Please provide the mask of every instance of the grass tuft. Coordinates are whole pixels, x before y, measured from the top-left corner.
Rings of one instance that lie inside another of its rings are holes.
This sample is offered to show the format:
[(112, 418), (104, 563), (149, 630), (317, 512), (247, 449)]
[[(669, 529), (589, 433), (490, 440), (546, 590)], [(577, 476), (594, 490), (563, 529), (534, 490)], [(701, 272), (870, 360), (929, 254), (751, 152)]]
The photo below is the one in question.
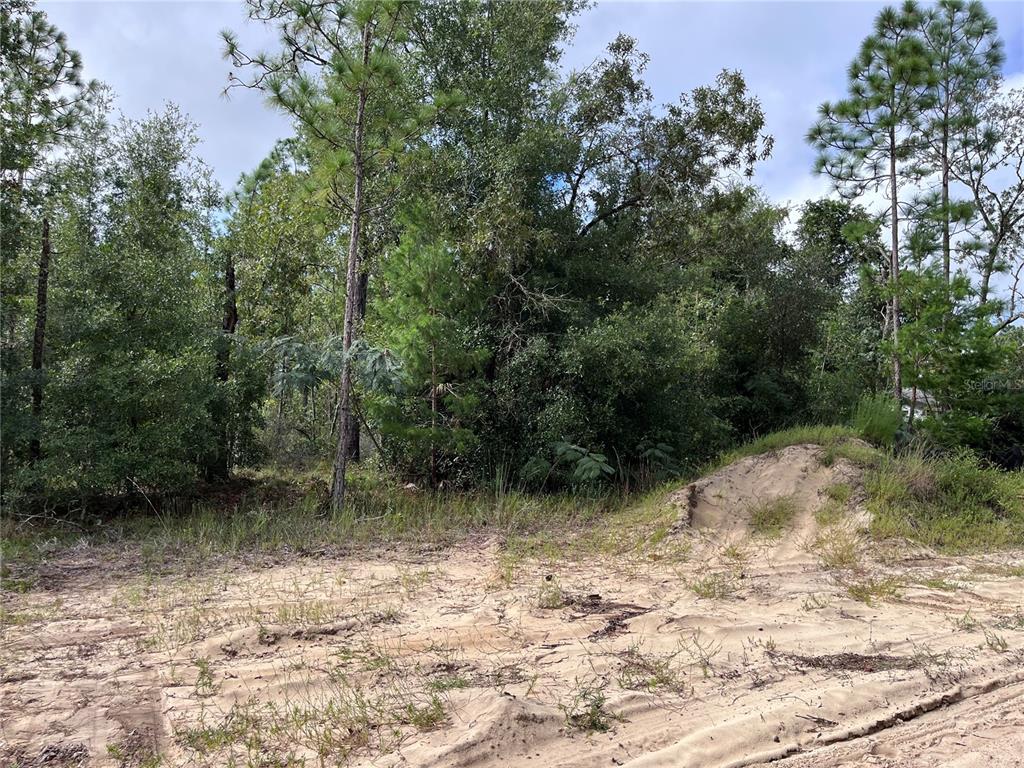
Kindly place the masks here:
[(751, 510), (751, 527), (756, 534), (770, 538), (778, 538), (789, 524), (798, 511), (796, 501), (791, 497), (780, 497), (762, 503)]

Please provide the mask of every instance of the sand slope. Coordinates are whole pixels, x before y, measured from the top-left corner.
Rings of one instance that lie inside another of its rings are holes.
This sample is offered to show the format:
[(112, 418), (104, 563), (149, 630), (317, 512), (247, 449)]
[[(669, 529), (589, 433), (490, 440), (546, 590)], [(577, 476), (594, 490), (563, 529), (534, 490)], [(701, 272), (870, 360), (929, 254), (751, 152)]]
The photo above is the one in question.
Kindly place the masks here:
[[(510, 563), (495, 539), (475, 539), (447, 552), (379, 552), (343, 558), (293, 560), (257, 567), (238, 562), (203, 575), (150, 577), (129, 566), (117, 573), (108, 553), (83, 550), (50, 565), (47, 591), (5, 595), (1, 765), (141, 765), (158, 753), (163, 765), (556, 766), (855, 766), (1021, 766), (1024, 739), (1024, 552), (956, 559), (917, 551), (876, 560), (857, 532), (866, 520), (854, 492), (841, 518), (824, 527), (815, 516), (835, 483), (858, 484), (857, 470), (841, 462), (825, 468), (818, 447), (796, 446), (739, 462), (669, 496), (678, 521), (658, 546), (570, 561)], [(765, 500), (792, 498), (797, 511), (778, 540), (755, 535), (750, 516)], [(856, 567), (824, 567), (822, 560), (837, 539), (854, 546)], [(869, 603), (851, 597), (853, 593), (883, 592)]]

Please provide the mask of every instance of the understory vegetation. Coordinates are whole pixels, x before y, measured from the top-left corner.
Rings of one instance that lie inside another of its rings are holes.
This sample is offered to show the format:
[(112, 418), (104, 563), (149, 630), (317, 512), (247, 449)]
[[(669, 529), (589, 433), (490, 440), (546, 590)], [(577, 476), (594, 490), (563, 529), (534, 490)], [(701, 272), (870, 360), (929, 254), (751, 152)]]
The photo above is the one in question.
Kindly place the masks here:
[[(1024, 285), (1024, 94), (1002, 82), (1003, 43), (982, 4), (952, 0), (884, 9), (851, 65), (849, 91), (823, 106), (807, 137), (838, 194), (791, 208), (772, 201), (756, 186), (757, 168), (774, 149), (761, 103), (734, 69), (660, 106), (643, 76), (649, 59), (632, 37), (616, 35), (590, 67), (568, 72), (560, 63), (584, 4), (575, 0), (475, 3), (249, 1), (250, 17), (278, 34), (280, 49), (258, 52), (225, 31), (226, 89), (256, 89), (295, 129), (229, 192), (219, 188), (202, 156), (195, 123), (173, 105), (138, 119), (114, 119), (116, 97), (105, 85), (85, 80), (82, 59), (30, 0), (4, 0), (2, 82), (2, 477), (4, 557), (30, 558), (75, 541), (138, 541), (153, 560), (244, 552), (316, 552), (368, 541), (442, 542), (471, 531), (501, 532), (514, 547), (542, 549), (568, 531), (559, 546), (627, 548), (658, 544), (670, 525), (664, 489), (736, 459), (798, 443), (822, 444), (825, 460), (862, 465), (872, 534), (957, 551), (1024, 544)], [(754, 512), (756, 529), (780, 536), (794, 511), (777, 502)]]

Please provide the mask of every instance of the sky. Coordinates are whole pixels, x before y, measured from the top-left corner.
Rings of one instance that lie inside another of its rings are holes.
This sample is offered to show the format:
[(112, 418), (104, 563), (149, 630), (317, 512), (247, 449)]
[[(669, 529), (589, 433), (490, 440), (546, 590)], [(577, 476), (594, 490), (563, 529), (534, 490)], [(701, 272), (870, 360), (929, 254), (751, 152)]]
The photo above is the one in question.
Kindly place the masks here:
[[(722, 68), (742, 70), (752, 93), (761, 100), (775, 144), (772, 158), (760, 165), (755, 180), (775, 202), (796, 204), (828, 193), (829, 183), (811, 172), (814, 152), (803, 140), (821, 102), (843, 96), (848, 66), (883, 2), (645, 2), (599, 2), (578, 17), (576, 38), (564, 53), (563, 66), (580, 69), (592, 62), (619, 31), (635, 37), (651, 58), (646, 77), (657, 103), (674, 102), (681, 93), (710, 82)], [(170, 100), (196, 120), (203, 143), (200, 152), (226, 190), (232, 187), (241, 173), (254, 169), (278, 139), (291, 134), (289, 121), (266, 106), (257, 93), (235, 89), (228, 98), (222, 94), (231, 65), (221, 57), (220, 29), (233, 29), (250, 48), (273, 48), (274, 32), (246, 20), (243, 0), (131, 1), (62, 0), (38, 3), (82, 55), (87, 76), (108, 83), (117, 94), (116, 108), (134, 119)], [(1024, 87), (1024, 0), (996, 0), (985, 4), (997, 21), (1007, 54), (1004, 72), (1008, 85)]]

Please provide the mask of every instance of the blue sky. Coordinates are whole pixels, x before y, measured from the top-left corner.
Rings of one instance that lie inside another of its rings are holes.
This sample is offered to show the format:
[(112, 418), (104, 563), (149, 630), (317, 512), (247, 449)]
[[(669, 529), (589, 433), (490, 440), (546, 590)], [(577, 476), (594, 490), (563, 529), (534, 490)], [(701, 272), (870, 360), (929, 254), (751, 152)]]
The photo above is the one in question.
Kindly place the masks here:
[[(883, 2), (624, 2), (601, 2), (578, 17), (578, 34), (562, 60), (566, 67), (581, 67), (591, 62), (619, 31), (633, 35), (651, 58), (647, 78), (658, 102), (674, 101), (680, 93), (712, 80), (723, 67), (742, 70), (752, 91), (761, 99), (775, 143), (774, 157), (760, 166), (755, 179), (774, 200), (798, 202), (827, 193), (828, 183), (810, 172), (814, 154), (802, 139), (820, 102), (843, 95), (846, 68)], [(229, 100), (220, 95), (230, 66), (221, 57), (219, 29), (237, 29), (245, 41), (257, 47), (274, 43), (271, 32), (246, 22), (242, 0), (197, 2), (101, 2), (67, 1), (39, 3), (83, 55), (87, 74), (111, 85), (118, 96), (116, 107), (132, 118), (169, 100), (176, 103), (199, 123), (203, 145), (201, 152), (223, 186), (230, 188), (241, 172), (252, 169), (267, 153), (277, 138), (290, 134), (288, 121), (264, 106), (257, 94), (235, 91)], [(986, 4), (997, 20), (1008, 53), (1004, 73), (1011, 84), (1024, 87), (1024, 2), (1004, 0)]]

